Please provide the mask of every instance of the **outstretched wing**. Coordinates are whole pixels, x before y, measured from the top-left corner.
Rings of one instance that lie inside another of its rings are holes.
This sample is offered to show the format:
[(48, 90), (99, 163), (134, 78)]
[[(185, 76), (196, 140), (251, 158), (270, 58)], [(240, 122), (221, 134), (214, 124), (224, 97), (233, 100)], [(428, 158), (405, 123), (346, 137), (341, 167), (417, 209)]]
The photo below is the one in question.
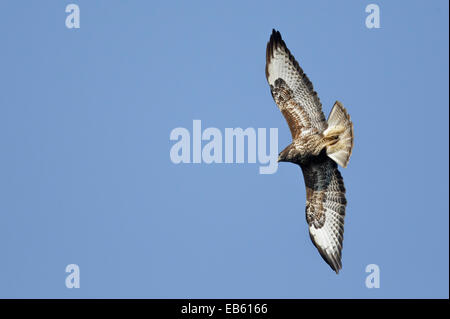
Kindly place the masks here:
[(317, 159), (318, 160), (302, 166), (306, 189), (307, 198), (306, 203), (306, 217), (309, 227), (310, 237), (316, 247), (323, 258), (337, 274), (341, 268), (341, 254), (343, 243), (344, 222), (345, 210), (346, 206), (345, 189), (342, 177), (335, 162), (322, 153)]
[(289, 125), (293, 138), (295, 138), (303, 129), (313, 128), (322, 133), (327, 127), (321, 103), (310, 81), (288, 49), (279, 32), (274, 30), (267, 45), (266, 56), (266, 77), (270, 86), (274, 99)]

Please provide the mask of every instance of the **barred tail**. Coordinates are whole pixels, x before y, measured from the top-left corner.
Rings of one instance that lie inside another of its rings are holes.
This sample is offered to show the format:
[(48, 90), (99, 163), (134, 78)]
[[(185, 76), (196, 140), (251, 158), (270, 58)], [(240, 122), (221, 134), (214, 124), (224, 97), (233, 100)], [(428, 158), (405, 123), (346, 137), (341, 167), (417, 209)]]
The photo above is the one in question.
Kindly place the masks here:
[(328, 120), (328, 127), (324, 132), (324, 138), (327, 142), (327, 155), (342, 167), (346, 167), (349, 161), (352, 152), (353, 144), (353, 125), (347, 112), (341, 103), (337, 101), (334, 105), (330, 113)]

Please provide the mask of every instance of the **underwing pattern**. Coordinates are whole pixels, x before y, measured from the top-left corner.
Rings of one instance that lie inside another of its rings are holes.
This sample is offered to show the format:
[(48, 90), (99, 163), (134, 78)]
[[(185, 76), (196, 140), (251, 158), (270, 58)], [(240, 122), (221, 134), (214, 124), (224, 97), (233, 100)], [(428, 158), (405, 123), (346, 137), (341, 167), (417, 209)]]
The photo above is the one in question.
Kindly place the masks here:
[(346, 110), (340, 102), (335, 102), (327, 122), (322, 110), (322, 104), (310, 81), (298, 63), (288, 49), (279, 32), (273, 30), (266, 51), (266, 77), (269, 84), (272, 96), (282, 114), (285, 118), (291, 132), (292, 142), (279, 154), (279, 162), (291, 162), (300, 166), (303, 173), (306, 190), (306, 220), (309, 226), (310, 237), (322, 257), (337, 274), (342, 267), (341, 261), (343, 244), (344, 222), (347, 201), (345, 195), (346, 190), (337, 164), (346, 168), (353, 148), (353, 125)]

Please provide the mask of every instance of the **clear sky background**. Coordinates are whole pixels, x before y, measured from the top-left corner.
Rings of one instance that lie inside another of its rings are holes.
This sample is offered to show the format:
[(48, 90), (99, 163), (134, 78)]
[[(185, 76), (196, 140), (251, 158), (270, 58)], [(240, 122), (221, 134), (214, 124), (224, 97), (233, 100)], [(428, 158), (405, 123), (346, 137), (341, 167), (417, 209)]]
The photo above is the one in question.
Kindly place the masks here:
[[(222, 1), (184, 2), (116, 1), (11, 1), (0, 1), (0, 297), (55, 298), (315, 298), (448, 298), (449, 266), (449, 180), (448, 1)], [(322, 101), (326, 117), (336, 99), (341, 101), (351, 114), (355, 130), (355, 147), (348, 168), (342, 170), (348, 197), (342, 272), (337, 276), (321, 258), (309, 238), (305, 216), (305, 191), (301, 169), (283, 162), (275, 175), (259, 175), (258, 164), (173, 164), (169, 158), (171, 129), (182, 126), (192, 130), (192, 120), (201, 119), (203, 127), (279, 128), (279, 151), (291, 142), (288, 127), (272, 99), (264, 74), (266, 45), (273, 27), (279, 29), (293, 54), (312, 81)], [(365, 6), (373, 2), (381, 6), (381, 29), (367, 29)], [(77, 3), (81, 10), (81, 29), (67, 29), (65, 8), (68, 3)], [(373, 263), (379, 265), (381, 273), (380, 289), (366, 289), (366, 265)], [(65, 288), (66, 264), (80, 265), (80, 289)]]

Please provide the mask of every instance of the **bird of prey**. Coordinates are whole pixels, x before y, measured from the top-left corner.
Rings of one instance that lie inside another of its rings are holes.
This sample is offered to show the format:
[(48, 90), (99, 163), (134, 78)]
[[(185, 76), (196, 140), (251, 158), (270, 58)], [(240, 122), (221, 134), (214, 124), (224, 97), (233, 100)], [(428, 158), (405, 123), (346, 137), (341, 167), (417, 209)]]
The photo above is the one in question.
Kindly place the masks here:
[(343, 244), (344, 220), (346, 204), (345, 189), (342, 177), (338, 169), (337, 164), (345, 168), (349, 161), (353, 146), (353, 125), (346, 110), (340, 102), (335, 102), (327, 121), (324, 116), (321, 103), (310, 81), (283, 41), (280, 32), (273, 30), (266, 51), (266, 76), (273, 98), (288, 124), (292, 137), (292, 143), (285, 148), (279, 155), (278, 161), (295, 163), (301, 167), (306, 188), (306, 219), (309, 226), (310, 238), (322, 257), (337, 274), (342, 267), (341, 254)]

